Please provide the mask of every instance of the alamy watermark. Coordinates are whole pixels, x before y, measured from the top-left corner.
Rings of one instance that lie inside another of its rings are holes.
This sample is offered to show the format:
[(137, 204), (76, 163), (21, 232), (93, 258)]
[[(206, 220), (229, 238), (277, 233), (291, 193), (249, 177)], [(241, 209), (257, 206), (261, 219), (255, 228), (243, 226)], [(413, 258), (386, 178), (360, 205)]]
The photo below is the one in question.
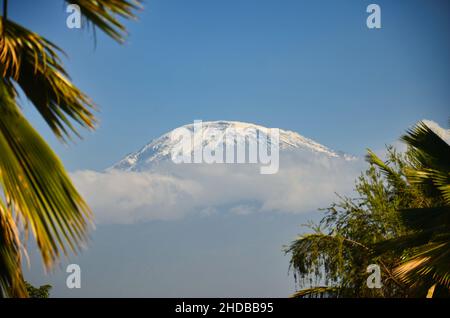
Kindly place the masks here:
[(367, 268), (366, 272), (371, 274), (367, 277), (366, 283), (368, 288), (373, 289), (375, 288), (378, 289), (382, 288), (381, 275), (381, 270), (379, 265), (375, 264), (370, 264)]
[(69, 14), (66, 19), (66, 26), (70, 29), (80, 29), (82, 25), (81, 24), (81, 20), (82, 18), (80, 6), (76, 4), (68, 4), (66, 8), (66, 13), (70, 13)]
[[(70, 14), (66, 17), (66, 26), (70, 29), (80, 29), (82, 25), (82, 16), (80, 6), (76, 4), (68, 4), (66, 8), (66, 13)], [(366, 9), (366, 11), (369, 15), (366, 20), (366, 24), (369, 29), (381, 29), (381, 9), (380, 5), (376, 4), (369, 4)]]
[(76, 288), (77, 289), (81, 288), (81, 269), (79, 265), (77, 264), (69, 264), (66, 269), (66, 273), (70, 273), (69, 274), (66, 279), (66, 284), (67, 288), (72, 289)]
[(185, 127), (178, 128), (170, 134), (170, 138), (174, 146), (171, 151), (171, 157), (173, 162), (177, 164), (186, 163), (227, 164), (260, 164), (260, 174), (274, 174), (278, 172), (279, 168), (279, 129), (275, 128), (271, 129), (259, 129), (253, 126), (246, 127), (239, 130), (232, 126), (222, 129), (211, 127), (204, 129), (202, 120), (194, 121), (192, 130)]
[(366, 10), (368, 14), (369, 13), (371, 14), (367, 17), (366, 24), (369, 29), (381, 29), (381, 7), (377, 4), (369, 4)]

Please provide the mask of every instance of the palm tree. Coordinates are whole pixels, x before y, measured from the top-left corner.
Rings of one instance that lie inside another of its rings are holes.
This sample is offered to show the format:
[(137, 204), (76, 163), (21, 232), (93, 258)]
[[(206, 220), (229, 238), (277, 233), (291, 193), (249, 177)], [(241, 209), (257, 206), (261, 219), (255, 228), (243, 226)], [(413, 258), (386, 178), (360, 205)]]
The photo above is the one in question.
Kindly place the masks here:
[[(420, 123), (401, 138), (408, 146), (407, 153), (401, 155), (388, 148), (388, 159), (386, 163), (369, 150), (366, 159), (371, 166), (358, 180), (356, 190), (360, 197), (355, 199), (344, 198), (327, 209), (327, 213), (318, 226), (312, 226), (313, 233), (303, 235), (293, 241), (286, 251), (291, 254), (291, 268), (306, 288), (297, 292), (294, 297), (425, 297), (450, 297), (450, 145), (424, 123)], [(383, 275), (383, 288), (371, 290), (367, 288), (365, 280), (366, 276), (365, 267), (371, 263), (380, 265)]]
[[(92, 219), (91, 211), (73, 185), (60, 161), (47, 144), (21, 113), (17, 100), (18, 95), (22, 93), (32, 102), (56, 136), (64, 143), (74, 135), (79, 137), (75, 123), (89, 129), (95, 129), (94, 103), (72, 83), (61, 62), (59, 56), (63, 52), (55, 45), (43, 37), (8, 19), (8, 0), (3, 0), (3, 13), (0, 23), (0, 72), (2, 76), (0, 83), (0, 186), (2, 193), (0, 197), (0, 296), (26, 297), (27, 293), (21, 270), (22, 255), (26, 252), (26, 241), (31, 234), (37, 243), (46, 269), (50, 269), (62, 256), (72, 252), (77, 253), (86, 241), (88, 229)], [(128, 19), (135, 18), (134, 11), (141, 7), (139, 0), (71, 0), (70, 3), (78, 5), (83, 16), (87, 22), (103, 31), (118, 42), (123, 42), (126, 35), (126, 30), (123, 24), (118, 21), (119, 17)]]
[(382, 243), (377, 246), (378, 253), (383, 253), (387, 251), (394, 251), (402, 254), (402, 260), (394, 271), (394, 275), (411, 288), (417, 290), (417, 294), (429, 297), (450, 295), (450, 145), (424, 123), (420, 123), (401, 138), (409, 146), (414, 158), (414, 165), (406, 170), (406, 175), (409, 182), (418, 186), (425, 195), (426, 201), (424, 207), (411, 208), (400, 211), (402, 221), (410, 231), (406, 234)]
[[(325, 215), (318, 224), (310, 223), (311, 232), (300, 236), (289, 245), (285, 251), (291, 255), (290, 268), (302, 289), (295, 293), (293, 297), (403, 297), (408, 295), (406, 288), (393, 274), (393, 269), (398, 260), (398, 256), (387, 253), (380, 255), (374, 253), (373, 244), (398, 236), (404, 232), (404, 227), (399, 220), (398, 209), (415, 206), (421, 202), (422, 197), (413, 187), (409, 187), (405, 179), (403, 167), (410, 164), (408, 155), (397, 152), (393, 147), (388, 147), (386, 163), (380, 160), (370, 150), (367, 159), (370, 165), (360, 176), (355, 183), (355, 197), (345, 197), (339, 196), (339, 201), (325, 209)], [(379, 289), (371, 289), (367, 287), (366, 280), (368, 276), (367, 267), (371, 264), (378, 264), (382, 272), (383, 280), (383, 286)]]

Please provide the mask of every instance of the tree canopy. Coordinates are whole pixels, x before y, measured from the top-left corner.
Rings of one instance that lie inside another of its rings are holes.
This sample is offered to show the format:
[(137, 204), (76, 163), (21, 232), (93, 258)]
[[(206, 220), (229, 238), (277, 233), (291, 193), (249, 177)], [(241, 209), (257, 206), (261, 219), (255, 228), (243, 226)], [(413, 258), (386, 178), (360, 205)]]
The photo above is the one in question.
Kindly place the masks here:
[[(405, 153), (398, 152), (393, 146), (388, 146), (384, 162), (369, 149), (366, 159), (370, 167), (357, 178), (355, 189), (356, 197), (339, 197), (339, 201), (325, 209), (325, 215), (319, 223), (309, 225), (310, 233), (301, 235), (286, 248), (286, 252), (291, 256), (290, 267), (300, 288), (295, 297), (407, 297), (448, 296), (450, 264), (449, 253), (449, 223), (450, 146), (424, 124), (420, 123), (401, 138), (409, 146)], [(383, 283), (381, 288), (368, 288), (366, 283), (367, 275), (367, 267), (371, 264), (378, 264), (382, 270)]]

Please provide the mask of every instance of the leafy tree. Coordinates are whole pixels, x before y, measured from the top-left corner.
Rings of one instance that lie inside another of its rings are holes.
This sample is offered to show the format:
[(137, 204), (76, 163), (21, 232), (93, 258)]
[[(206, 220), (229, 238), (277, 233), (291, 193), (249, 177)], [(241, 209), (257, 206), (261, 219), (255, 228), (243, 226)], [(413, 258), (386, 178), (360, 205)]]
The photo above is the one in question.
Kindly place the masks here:
[(49, 298), (50, 294), (50, 289), (51, 291), (52, 286), (47, 284), (48, 285), (43, 285), (37, 288), (32, 285), (26, 281), (25, 280), (25, 284), (29, 298)]
[[(405, 154), (398, 153), (393, 147), (387, 147), (387, 159), (385, 163), (369, 150), (367, 160), (370, 166), (359, 178), (356, 183), (357, 198), (339, 197), (340, 201), (325, 209), (325, 215), (318, 225), (310, 224), (312, 232), (299, 237), (287, 247), (286, 252), (291, 254), (290, 265), (295, 277), (302, 289), (294, 295), (300, 297), (406, 297), (423, 296), (423, 288), (429, 289), (438, 286), (447, 288), (442, 294), (448, 293), (449, 248), (448, 241), (448, 203), (445, 199), (448, 194), (449, 158), (448, 145), (425, 125), (421, 124), (402, 138), (409, 147)], [(367, 276), (366, 269), (369, 264), (379, 264), (382, 271), (383, 284), (381, 289), (369, 289), (366, 283)]]
[[(40, 250), (44, 264), (47, 269), (57, 262), (61, 255), (70, 252), (77, 252), (86, 239), (88, 225), (92, 217), (89, 209), (85, 202), (75, 189), (62, 164), (50, 148), (23, 116), (16, 98), (21, 93), (27, 97), (39, 112), (57, 137), (63, 142), (75, 135), (79, 137), (75, 123), (92, 130), (95, 126), (94, 103), (72, 83), (61, 62), (59, 56), (62, 52), (57, 46), (39, 35), (8, 19), (8, 0), (3, 0), (3, 10), (0, 22), (0, 72), (2, 76), (0, 83), (0, 187), (1, 192), (0, 197), (0, 296), (27, 297), (27, 290), (22, 277), (21, 264), (21, 255), (25, 248), (24, 241), (30, 234), (34, 236)], [(118, 17), (135, 18), (134, 10), (140, 8), (139, 0), (71, 0), (70, 3), (78, 5), (85, 20), (93, 26), (97, 27), (117, 41), (123, 42), (126, 30)]]

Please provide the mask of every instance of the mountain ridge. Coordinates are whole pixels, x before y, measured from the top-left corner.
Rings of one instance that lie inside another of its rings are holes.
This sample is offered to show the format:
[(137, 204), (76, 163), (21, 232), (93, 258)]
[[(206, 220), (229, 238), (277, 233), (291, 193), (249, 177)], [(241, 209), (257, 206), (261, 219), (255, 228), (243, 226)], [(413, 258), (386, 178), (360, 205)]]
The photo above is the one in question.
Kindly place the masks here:
[[(257, 138), (257, 136), (248, 134), (248, 131), (257, 131), (259, 137), (261, 133), (267, 136), (270, 136), (269, 128), (256, 124), (244, 122), (219, 120), (220, 121), (213, 121), (201, 122), (203, 128), (202, 132), (194, 132), (194, 124), (187, 124), (174, 129), (152, 140), (137, 151), (129, 154), (106, 170), (139, 171), (144, 170), (154, 164), (171, 159), (171, 152), (176, 145), (171, 136), (180, 132), (181, 128), (187, 130), (193, 133), (193, 138), (203, 138), (201, 143), (202, 147), (217, 147), (219, 142), (225, 138), (231, 128), (239, 137)], [(302, 150), (308, 152), (324, 155), (331, 158), (343, 158), (346, 160), (353, 160), (355, 157), (339, 151), (335, 151), (309, 138), (305, 137), (294, 131), (279, 129), (279, 146), (280, 152)], [(212, 132), (220, 137), (217, 138), (204, 140), (204, 135)], [(195, 151), (192, 146), (191, 152)]]

